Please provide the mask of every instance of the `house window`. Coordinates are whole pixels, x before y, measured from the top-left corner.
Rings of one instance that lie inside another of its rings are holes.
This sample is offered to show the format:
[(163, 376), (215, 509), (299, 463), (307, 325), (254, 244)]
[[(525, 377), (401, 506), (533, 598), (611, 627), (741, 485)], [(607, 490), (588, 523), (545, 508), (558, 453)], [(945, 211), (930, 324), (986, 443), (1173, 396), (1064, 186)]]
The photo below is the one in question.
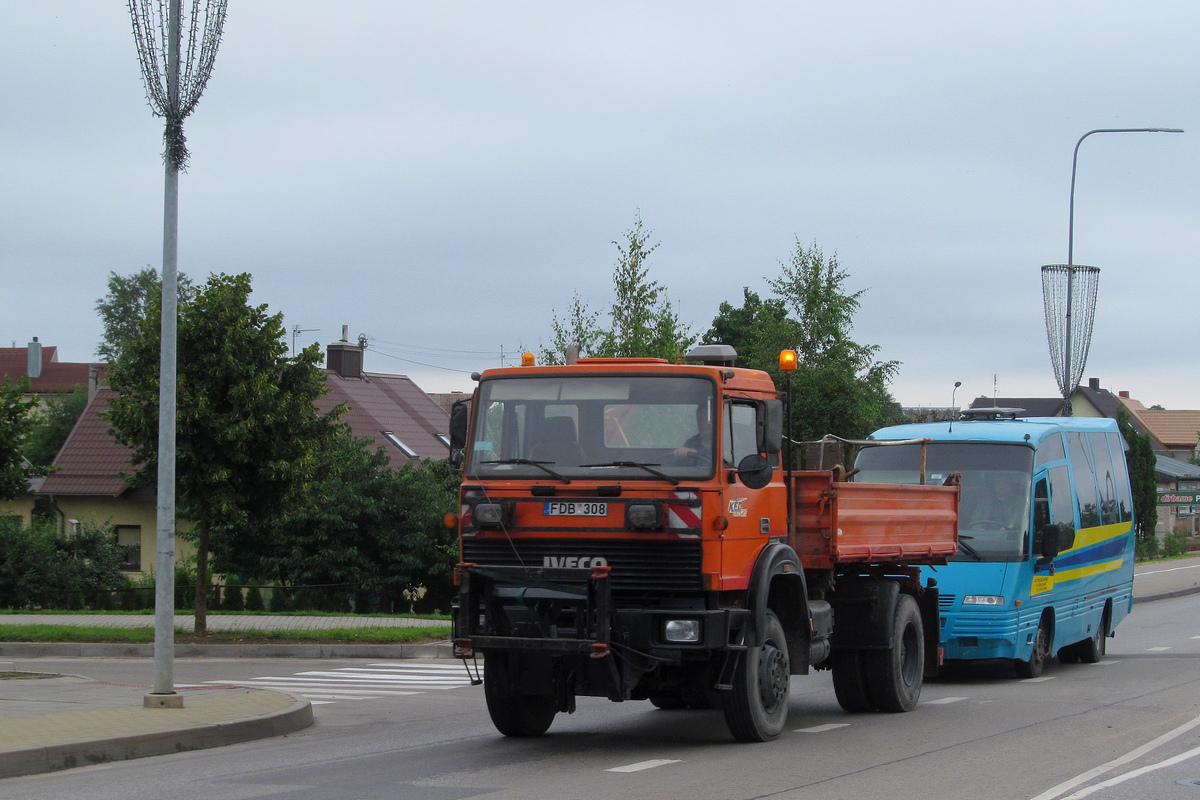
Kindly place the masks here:
[(121, 565), (121, 569), (127, 571), (141, 571), (141, 526), (116, 526), (117, 543), (124, 553), (124, 560)]
[(384, 436), (400, 449), (405, 454), (410, 458), (416, 458), (418, 454), (401, 440), (391, 431), (383, 431)]

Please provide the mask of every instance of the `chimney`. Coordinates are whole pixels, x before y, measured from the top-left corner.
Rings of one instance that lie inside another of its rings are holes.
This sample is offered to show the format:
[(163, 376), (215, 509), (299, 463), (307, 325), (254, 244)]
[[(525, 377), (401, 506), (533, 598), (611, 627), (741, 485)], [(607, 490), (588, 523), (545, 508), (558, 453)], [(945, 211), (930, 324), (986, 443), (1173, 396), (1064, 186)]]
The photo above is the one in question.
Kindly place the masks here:
[(1126, 399), (1129, 399), (1130, 397), (1129, 391), (1122, 390), (1118, 392), (1119, 397)]
[(351, 344), (348, 340), (348, 325), (342, 325), (342, 340), (327, 345), (327, 367), (343, 378), (361, 379), (362, 375), (363, 363), (363, 347), (359, 344)]
[(1089, 378), (1089, 389), (1096, 391), (1100, 391), (1100, 382), (1098, 378)]
[(42, 348), (36, 335), (28, 345), (28, 353), (27, 374), (30, 379), (36, 379), (41, 377), (42, 373)]
[(89, 403), (94, 397), (99, 387), (100, 364), (89, 364), (87, 395)]

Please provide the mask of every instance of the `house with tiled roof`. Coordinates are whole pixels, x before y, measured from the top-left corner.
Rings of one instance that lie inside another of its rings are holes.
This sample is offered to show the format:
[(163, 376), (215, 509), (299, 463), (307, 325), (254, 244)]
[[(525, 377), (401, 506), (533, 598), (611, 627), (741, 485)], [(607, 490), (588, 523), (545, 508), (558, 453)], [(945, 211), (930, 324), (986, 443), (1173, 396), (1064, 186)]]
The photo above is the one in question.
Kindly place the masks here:
[(41, 397), (69, 394), (82, 385), (92, 392), (104, 377), (105, 364), (98, 363), (59, 362), (57, 346), (41, 346), (36, 336), (26, 347), (14, 347), (0, 348), (0, 382), (7, 381), (14, 384), (23, 377), (28, 377), (30, 382), (30, 393)]
[(1156, 531), (1159, 535), (1181, 532), (1194, 536), (1200, 533), (1200, 466), (1163, 455), (1156, 455), (1156, 480), (1158, 492), (1158, 521)]
[[(126, 569), (138, 572), (153, 567), (155, 549), (157, 501), (154, 486), (132, 488), (122, 476), (134, 473), (131, 450), (114, 440), (108, 423), (99, 416), (117, 394), (104, 385), (94, 395), (52, 465), (59, 470), (45, 480), (35, 495), (59, 516), (66, 531), (75, 521), (114, 526), (120, 543), (126, 547)], [(344, 341), (329, 346), (326, 382), (329, 392), (317, 401), (318, 410), (326, 412), (343, 402), (348, 406), (343, 418), (357, 437), (370, 439), (387, 453), (393, 468), (426, 458), (436, 460), (448, 458), (448, 413), (406, 376), (363, 372), (361, 347)], [(183, 557), (193, 553), (190, 542), (177, 540), (177, 555)], [(190, 522), (180, 519), (177, 526), (183, 530), (190, 528)]]

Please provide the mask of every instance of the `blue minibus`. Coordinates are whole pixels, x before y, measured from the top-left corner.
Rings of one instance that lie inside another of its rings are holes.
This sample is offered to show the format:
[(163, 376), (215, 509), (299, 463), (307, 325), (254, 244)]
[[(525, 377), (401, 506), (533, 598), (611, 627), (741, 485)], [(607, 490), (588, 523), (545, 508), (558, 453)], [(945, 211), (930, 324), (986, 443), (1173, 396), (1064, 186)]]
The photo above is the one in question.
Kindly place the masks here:
[(896, 425), (875, 431), (856, 457), (856, 482), (942, 484), (960, 473), (959, 550), (946, 566), (923, 568), (926, 578), (935, 578), (940, 594), (941, 642), (946, 660), (1011, 659), (1020, 677), (1040, 676), (1046, 659), (1056, 651), (1060, 662), (1097, 662), (1105, 653), (1105, 641), (1131, 609), (1134, 556), (1132, 498), (1123, 439), (1114, 420), (1094, 418), (1021, 418), (1022, 409), (966, 409), (962, 421)]

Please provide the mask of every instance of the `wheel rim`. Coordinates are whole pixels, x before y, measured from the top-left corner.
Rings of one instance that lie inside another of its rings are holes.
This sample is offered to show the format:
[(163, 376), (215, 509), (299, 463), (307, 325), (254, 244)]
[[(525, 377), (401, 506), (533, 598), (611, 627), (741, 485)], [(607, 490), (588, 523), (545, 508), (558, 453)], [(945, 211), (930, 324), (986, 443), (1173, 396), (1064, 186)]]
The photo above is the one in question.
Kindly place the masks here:
[(1035, 641), (1034, 648), (1031, 660), (1036, 664), (1041, 665), (1045, 660), (1048, 648), (1048, 636), (1043, 627), (1039, 626)]
[(787, 660), (785, 654), (771, 642), (767, 641), (762, 647), (760, 654), (758, 668), (758, 686), (760, 699), (764, 708), (770, 711), (777, 707), (787, 694), (789, 675)]

